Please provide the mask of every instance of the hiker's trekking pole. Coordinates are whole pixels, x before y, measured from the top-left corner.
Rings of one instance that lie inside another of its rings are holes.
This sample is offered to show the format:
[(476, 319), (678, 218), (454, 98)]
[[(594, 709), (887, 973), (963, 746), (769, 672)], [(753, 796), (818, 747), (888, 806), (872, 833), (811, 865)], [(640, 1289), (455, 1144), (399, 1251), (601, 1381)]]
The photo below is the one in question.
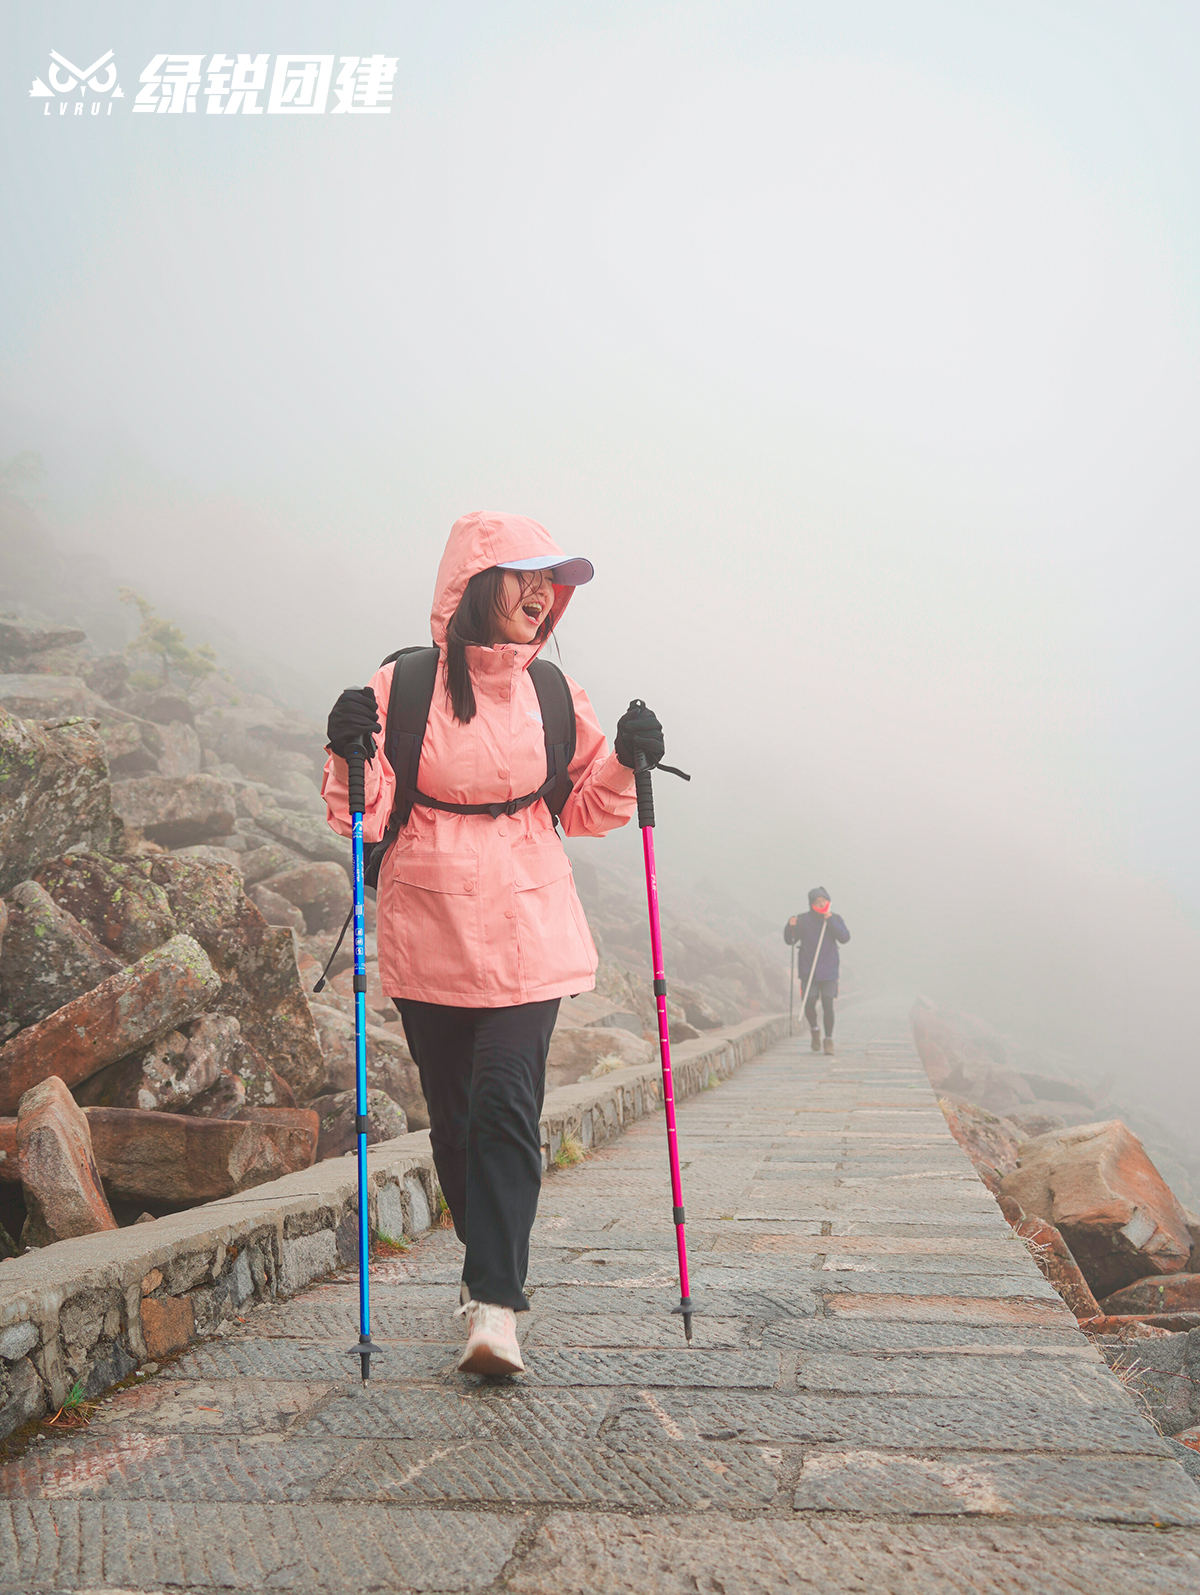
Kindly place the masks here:
[[(828, 919), (826, 918), (823, 923), (809, 973), (808, 982), (809, 991), (814, 980), (820, 953), (823, 943), (825, 933), (828, 927)], [(807, 995), (803, 978), (801, 978), (801, 994), (803, 999)]]
[(365, 805), (365, 763), (374, 751), (370, 739), (360, 738), (347, 750), (349, 809), (352, 822), (353, 879), (353, 985), (355, 1008), (356, 1067), (356, 1118), (358, 1173), (358, 1234), (360, 1331), (358, 1343), (347, 1354), (360, 1357), (362, 1383), (365, 1387), (370, 1377), (370, 1357), (381, 1353), (371, 1343), (369, 1293), (369, 1207), (367, 1185), (367, 1108), (364, 897), (363, 816)]
[[(653, 988), (656, 1000), (670, 1171), (680, 1284), (680, 1306), (672, 1311), (682, 1315), (686, 1341), (690, 1347), (692, 1340), (692, 1316), (696, 1310), (690, 1297), (681, 1176), (677, 1145), (676, 1120), (670, 1054), (669, 1028), (666, 1007), (666, 989), (652, 830), (655, 824), (651, 770), (642, 752), (635, 753), (635, 781), (639, 825), (642, 830), (653, 968)], [(660, 765), (664, 770), (690, 780), (682, 771)], [(634, 700), (629, 707), (633, 711), (645, 707), (641, 700)]]
[(795, 975), (796, 960), (795, 955), (795, 943), (793, 942), (790, 948), (789, 993), (789, 1037), (793, 1036), (793, 1022)]

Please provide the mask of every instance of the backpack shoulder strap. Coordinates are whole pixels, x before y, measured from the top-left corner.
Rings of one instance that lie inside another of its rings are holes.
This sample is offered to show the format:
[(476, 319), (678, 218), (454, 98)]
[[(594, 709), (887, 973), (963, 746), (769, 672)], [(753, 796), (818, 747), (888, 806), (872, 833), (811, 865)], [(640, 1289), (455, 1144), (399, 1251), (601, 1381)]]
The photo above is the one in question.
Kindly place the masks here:
[(551, 661), (539, 658), (530, 663), (529, 674), (537, 694), (542, 717), (547, 760), (547, 783), (550, 789), (543, 795), (556, 825), (573, 785), (567, 770), (575, 755), (577, 731), (574, 705), (568, 682), (562, 670)]
[(385, 734), (384, 751), (396, 778), (396, 794), (388, 829), (398, 831), (407, 823), (416, 791), (421, 751), (436, 680), (440, 654), (435, 646), (403, 648), (389, 658), (395, 662), (390, 691)]

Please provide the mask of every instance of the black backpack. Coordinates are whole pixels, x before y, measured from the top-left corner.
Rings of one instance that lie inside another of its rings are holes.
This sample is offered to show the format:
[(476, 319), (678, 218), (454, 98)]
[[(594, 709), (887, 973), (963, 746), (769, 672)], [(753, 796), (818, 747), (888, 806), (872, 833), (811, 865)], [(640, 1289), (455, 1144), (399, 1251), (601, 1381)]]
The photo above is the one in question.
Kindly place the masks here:
[(556, 825), (573, 784), (567, 770), (576, 750), (576, 724), (574, 706), (567, 680), (560, 668), (547, 659), (535, 659), (527, 668), (538, 698), (543, 724), (547, 763), (547, 778), (536, 791), (500, 804), (453, 804), (434, 799), (420, 792), (418, 781), (421, 750), (441, 658), (436, 646), (402, 648), (381, 663), (395, 662), (390, 690), (383, 751), (396, 777), (396, 794), (383, 839), (372, 847), (363, 872), (366, 885), (376, 887), (383, 858), (406, 824), (415, 803), (456, 814), (512, 815), (544, 799)]

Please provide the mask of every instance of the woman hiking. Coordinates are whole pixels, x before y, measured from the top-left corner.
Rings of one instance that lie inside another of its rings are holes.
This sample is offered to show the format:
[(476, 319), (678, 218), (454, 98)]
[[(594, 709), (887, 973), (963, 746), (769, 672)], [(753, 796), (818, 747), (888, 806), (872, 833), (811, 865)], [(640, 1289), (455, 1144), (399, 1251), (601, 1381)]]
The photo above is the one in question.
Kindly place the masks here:
[[(547, 752), (538, 693), (528, 672), (565, 613), (574, 590), (594, 575), (587, 559), (566, 556), (540, 524), (516, 515), (471, 513), (454, 524), (437, 575), (430, 629), (439, 654), (410, 815), (383, 859), (378, 881), (377, 939), (380, 983), (398, 1007), (428, 1107), (434, 1165), (465, 1255), (459, 1312), (468, 1314), (468, 1339), (459, 1370), (506, 1374), (523, 1371), (514, 1313), (529, 1309), (523, 1286), (541, 1179), (540, 1122), (548, 1047), (562, 997), (592, 989), (598, 960), (563, 846), (545, 801), (513, 803), (547, 785)], [(621, 716), (611, 753), (586, 693), (566, 677), (575, 719), (575, 751), (566, 770), (572, 784), (559, 818), (566, 836), (599, 836), (628, 822), (636, 808), (633, 765), (640, 751), (654, 767), (665, 752), (661, 725), (647, 708)], [(377, 749), (366, 769), (365, 841), (384, 839), (397, 795), (397, 778), (383, 753), (394, 664), (384, 663), (366, 688), (343, 691), (328, 718), (328, 762), (322, 789), (332, 828), (350, 835), (345, 753), (357, 736), (369, 735)], [(470, 805), (493, 805), (496, 812), (462, 813)]]

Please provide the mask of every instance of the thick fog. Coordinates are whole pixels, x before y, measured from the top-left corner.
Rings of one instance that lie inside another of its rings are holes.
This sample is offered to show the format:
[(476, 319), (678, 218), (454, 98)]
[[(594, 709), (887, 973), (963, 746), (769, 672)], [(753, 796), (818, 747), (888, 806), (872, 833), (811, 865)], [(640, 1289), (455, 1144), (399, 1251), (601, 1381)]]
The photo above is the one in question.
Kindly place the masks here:
[[(851, 925), (851, 980), (966, 1007), (1094, 1073), (1115, 1071), (1179, 1125), (1200, 1123), (1195, 993), (1200, 985), (1200, 845), (1196, 830), (1197, 508), (1200, 24), (1191, 4), (766, 4), (122, 5), (8, 8), (1, 115), (5, 142), (0, 457), (37, 450), (47, 471), (33, 495), (61, 548), (98, 556), (202, 640), (257, 650), (314, 718), (396, 646), (426, 641), (433, 574), (451, 521), (476, 507), (526, 512), (597, 567), (563, 624), (560, 654), (610, 727), (633, 695), (654, 706), (691, 785), (659, 780), (661, 885), (713, 880), (775, 926), (820, 882)], [(387, 53), (400, 61), (389, 116), (207, 116), (129, 114), (141, 70), (157, 51)], [(102, 118), (49, 115), (27, 92), (55, 50), (85, 64), (114, 49), (126, 100)], [(627, 858), (634, 835), (597, 845)]]

